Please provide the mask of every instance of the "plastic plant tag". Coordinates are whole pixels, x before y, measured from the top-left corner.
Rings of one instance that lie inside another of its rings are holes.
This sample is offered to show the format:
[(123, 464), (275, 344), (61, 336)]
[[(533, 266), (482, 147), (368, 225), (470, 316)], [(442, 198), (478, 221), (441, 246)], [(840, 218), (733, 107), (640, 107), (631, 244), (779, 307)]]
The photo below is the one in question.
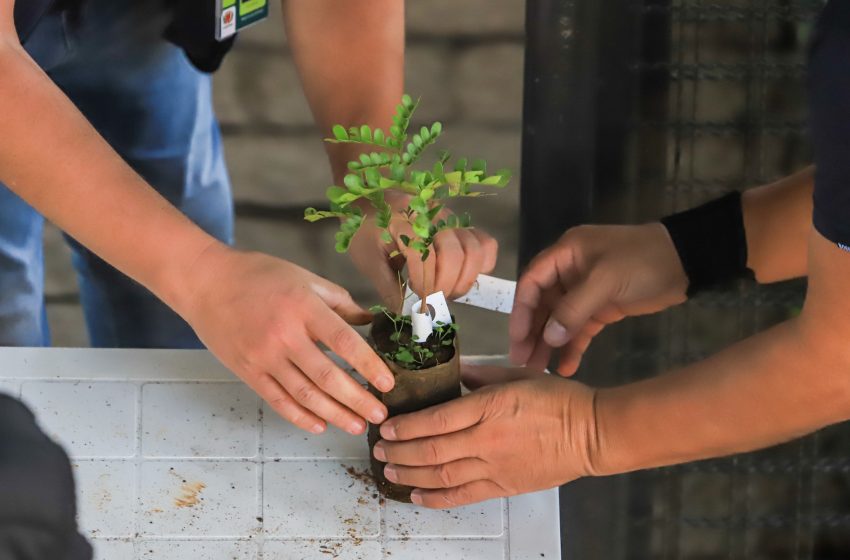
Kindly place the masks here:
[(405, 290), (404, 297), (402, 307), (402, 316), (411, 316), (414, 304), (418, 304), (420, 300), (407, 284)]
[(432, 313), (433, 326), (447, 325), (452, 323), (452, 317), (444, 293), (441, 291), (430, 295), (426, 299), (426, 303), (429, 309)]
[(421, 343), (425, 343), (433, 332), (433, 322), (429, 313), (421, 313), (413, 312), (411, 316), (412, 326), (412, 334), (415, 341)]

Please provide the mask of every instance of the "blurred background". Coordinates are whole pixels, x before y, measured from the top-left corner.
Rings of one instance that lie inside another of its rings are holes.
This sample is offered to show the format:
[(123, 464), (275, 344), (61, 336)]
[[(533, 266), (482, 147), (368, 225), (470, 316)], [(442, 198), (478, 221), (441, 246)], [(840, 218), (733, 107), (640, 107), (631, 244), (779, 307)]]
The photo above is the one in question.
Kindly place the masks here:
[[(515, 277), (517, 265), (571, 225), (582, 222), (640, 223), (732, 191), (763, 184), (798, 170), (811, 160), (806, 138), (804, 94), (806, 46), (823, 0), (527, 0), (414, 0), (408, 3), (407, 92), (423, 98), (420, 120), (441, 120), (446, 128), (444, 147), (517, 171), (511, 189), (475, 204), (474, 221), (501, 241), (499, 276)], [(838, 426), (801, 440), (755, 454), (572, 484), (562, 491), (562, 522), (567, 559), (810, 559), (850, 559), (850, 429)], [(214, 82), (235, 192), (238, 246), (285, 257), (347, 287), (364, 306), (377, 299), (346, 258), (333, 252), (333, 224), (306, 224), (302, 219), (304, 206), (320, 206), (330, 178), (321, 142), (300, 89), (277, 12), (270, 21), (244, 34)], [(701, 357), (799, 312), (805, 283), (793, 282), (764, 288), (745, 283), (702, 296), (668, 313), (626, 322), (607, 331), (594, 344), (578, 377), (601, 386), (642, 378)], [(46, 231), (48, 311), (57, 346), (85, 346), (87, 342), (73, 273), (58, 231)], [(503, 353), (507, 346), (506, 317), (457, 306), (465, 354)]]
[[(325, 207), (324, 192), (332, 183), (321, 140), (328, 132), (316, 130), (283, 35), (279, 2), (270, 2), (273, 12), (269, 20), (242, 34), (214, 81), (215, 101), (223, 132), (236, 202), (236, 245), (286, 258), (346, 287), (366, 307), (378, 303), (377, 296), (345, 256), (334, 252), (334, 224), (329, 221), (310, 225), (302, 219), (307, 206)], [(408, 33), (406, 91), (423, 99), (417, 121), (442, 121), (446, 132), (440, 143), (458, 155), (486, 158), (494, 168), (510, 167), (519, 175), (522, 101), (524, 5), (523, 0), (417, 0), (407, 4)], [(88, 342), (69, 253), (58, 231), (49, 225), (45, 234), (47, 310), (56, 346), (87, 346)], [(471, 210), (476, 224), (492, 233), (502, 243), (498, 275), (514, 278), (517, 264), (519, 180), (497, 196), (479, 200)], [(457, 306), (456, 313), (464, 331), (464, 353), (504, 353), (507, 345), (507, 317)]]

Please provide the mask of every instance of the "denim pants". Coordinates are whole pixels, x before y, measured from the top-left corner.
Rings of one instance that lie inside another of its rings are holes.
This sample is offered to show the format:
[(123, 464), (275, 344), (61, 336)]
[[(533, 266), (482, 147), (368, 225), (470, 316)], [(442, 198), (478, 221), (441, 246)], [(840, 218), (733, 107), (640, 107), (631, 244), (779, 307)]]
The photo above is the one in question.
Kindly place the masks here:
[[(160, 39), (165, 14), (137, 9), (145, 0), (90, 0), (74, 23), (64, 14), (49, 14), (23, 46), (115, 150), (136, 171), (161, 194), (207, 232), (223, 242), (233, 243), (233, 205), (229, 179), (223, 156), (220, 133), (212, 105), (211, 78), (193, 69), (181, 50)], [(141, 286), (126, 277), (68, 236), (91, 344), (98, 347), (165, 348), (198, 348), (202, 345), (188, 324)], [(51, 344), (44, 304), (43, 217), (4, 186), (0, 184), (0, 346), (43, 346)]]

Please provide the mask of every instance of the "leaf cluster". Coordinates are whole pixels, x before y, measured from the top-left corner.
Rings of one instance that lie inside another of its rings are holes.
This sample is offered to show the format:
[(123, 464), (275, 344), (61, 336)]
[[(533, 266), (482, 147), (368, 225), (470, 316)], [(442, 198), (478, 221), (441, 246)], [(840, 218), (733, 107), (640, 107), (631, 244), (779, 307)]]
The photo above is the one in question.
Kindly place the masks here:
[(331, 186), (326, 193), (330, 206), (329, 210), (306, 209), (305, 220), (312, 222), (328, 218), (340, 218), (341, 226), (336, 236), (336, 251), (347, 252), (353, 237), (364, 222), (364, 213), (358, 201), (367, 201), (376, 211), (377, 226), (382, 229), (382, 238), (387, 244), (394, 241), (389, 229), (395, 213), (385, 199), (386, 191), (396, 191), (410, 195), (407, 207), (397, 211), (399, 217), (410, 224), (414, 236), (401, 235), (399, 240), (402, 245), (416, 251), (423, 261), (429, 257), (436, 235), (442, 230), (472, 227), (469, 214), (460, 216), (443, 213), (446, 201), (453, 198), (482, 196), (487, 193), (474, 187), (506, 187), (512, 174), (507, 168), (488, 176), (486, 161), (460, 158), (450, 165), (451, 155), (446, 151), (440, 151), (434, 164), (424, 169), (416, 168), (425, 152), (444, 134), (441, 122), (421, 127), (417, 133), (409, 134), (411, 120), (420, 102), (405, 94), (392, 117), (393, 124), (388, 131), (366, 125), (347, 127), (340, 125), (333, 126), (333, 137), (325, 140), (331, 143), (357, 144), (367, 149), (357, 160), (348, 163), (348, 171), (341, 186)]

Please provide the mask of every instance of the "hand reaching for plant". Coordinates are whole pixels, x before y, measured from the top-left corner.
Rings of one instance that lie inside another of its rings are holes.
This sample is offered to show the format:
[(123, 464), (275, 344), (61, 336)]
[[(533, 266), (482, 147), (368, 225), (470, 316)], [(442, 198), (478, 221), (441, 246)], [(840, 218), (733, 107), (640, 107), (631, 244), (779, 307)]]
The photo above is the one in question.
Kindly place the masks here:
[(373, 453), (378, 460), (388, 463), (384, 470), (387, 480), (416, 488), (411, 495), (412, 502), (431, 508), (448, 508), (555, 487), (584, 476), (595, 474), (595, 463), (601, 450), (597, 441), (594, 411), (594, 390), (577, 382), (526, 370), (493, 367), (473, 368), (465, 366), (464, 375), (492, 382), (513, 381), (503, 384), (489, 386), (459, 399), (415, 413), (391, 418), (381, 426), (382, 440), (375, 447)]
[(265, 400), (280, 415), (302, 429), (315, 433), (324, 431), (328, 422), (352, 434), (362, 434), (366, 428), (365, 420), (378, 424), (387, 417), (387, 408), (324, 354), (317, 344), (322, 343), (342, 358), (374, 385), (384, 391), (392, 389), (395, 380), (386, 366), (365, 341), (348, 323), (363, 324), (370, 322), (371, 314), (357, 306), (344, 289), (289, 262), (260, 254), (239, 252), (222, 246), (212, 246), (195, 264), (199, 280), (191, 285), (198, 285), (191, 302), (179, 310), (211, 351)]
[(561, 348), (558, 373), (571, 376), (577, 370), (582, 356), (594, 337), (608, 325), (626, 317), (654, 313), (685, 301), (688, 280), (674, 246), (664, 226), (658, 223), (636, 226), (581, 226), (567, 231), (557, 243), (537, 256), (528, 267), (518, 284), (514, 309), (510, 320), (511, 362), (538, 370), (544, 370), (554, 348)]
[[(400, 273), (406, 263), (412, 289), (419, 294), (427, 290), (422, 284), (422, 278), (432, 279), (432, 292), (443, 291), (448, 299), (454, 299), (465, 294), (471, 290), (479, 274), (492, 272), (496, 264), (499, 244), (489, 234), (474, 228), (442, 231), (435, 236), (434, 249), (426, 260), (422, 261), (420, 254), (402, 243), (401, 236), (415, 237), (412, 227), (404, 220), (392, 219), (387, 229), (393, 238), (389, 244), (382, 237), (383, 229), (377, 225), (373, 213), (370, 208), (365, 212), (366, 218), (358, 234), (352, 240), (349, 253), (355, 265), (371, 281), (389, 309), (399, 309), (403, 295), (400, 285)], [(387, 192), (386, 199), (396, 214), (407, 207), (410, 197)], [(444, 209), (443, 219), (449, 214)]]

